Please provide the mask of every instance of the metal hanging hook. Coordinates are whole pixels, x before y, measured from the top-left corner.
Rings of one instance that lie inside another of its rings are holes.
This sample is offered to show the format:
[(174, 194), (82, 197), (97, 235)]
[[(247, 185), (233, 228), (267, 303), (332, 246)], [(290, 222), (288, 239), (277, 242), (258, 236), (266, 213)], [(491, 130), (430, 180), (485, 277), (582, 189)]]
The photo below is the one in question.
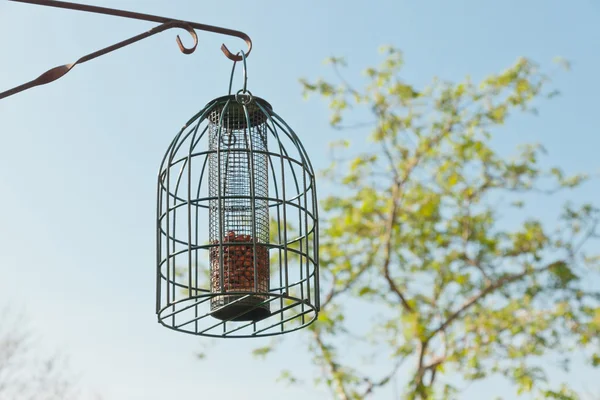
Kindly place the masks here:
[[(219, 27), (193, 22), (134, 12), (95, 6), (81, 4), (54, 0), (9, 0), (9, 1), (39, 5), (75, 10), (100, 14), (110, 15), (127, 18), (161, 23), (174, 22), (179, 22), (186, 23), (193, 28), (201, 30), (240, 38), (244, 40), (248, 46), (246, 56), (249, 55), (252, 49), (252, 41), (248, 35), (240, 31)], [(226, 57), (234, 61), (240, 61), (243, 59), (238, 55), (234, 55), (223, 43), (221, 49)]]
[(181, 28), (187, 30), (194, 39), (194, 45), (190, 48), (185, 47), (178, 34), (176, 40), (180, 50), (185, 54), (190, 54), (194, 52), (198, 43), (197, 35), (195, 29), (236, 37), (243, 39), (248, 46), (247, 52), (242, 56), (231, 53), (223, 43), (221, 49), (225, 56), (235, 62), (245, 60), (245, 57), (252, 51), (252, 41), (248, 35), (239, 31), (198, 23), (173, 19), (152, 15), (107, 8), (53, 0), (9, 0), (9, 1), (54, 7), (114, 16), (162, 23), (160, 25), (144, 33), (82, 57), (74, 63), (56, 67), (47, 71), (34, 80), (4, 92), (0, 92), (0, 99), (7, 97), (32, 87), (49, 83), (62, 77), (75, 66), (133, 43), (168, 29), (175, 28)]
[[(243, 68), (243, 88), (238, 91), (235, 96), (236, 101), (241, 104), (244, 105), (251, 103), (253, 99), (253, 95), (247, 88), (247, 81), (248, 79), (247, 72), (246, 55), (242, 49), (241, 54), (242, 54)], [(232, 71), (232, 79), (233, 77), (233, 69)], [(235, 69), (235, 63), (233, 67)], [(231, 89), (231, 83), (230, 85), (230, 91)]]

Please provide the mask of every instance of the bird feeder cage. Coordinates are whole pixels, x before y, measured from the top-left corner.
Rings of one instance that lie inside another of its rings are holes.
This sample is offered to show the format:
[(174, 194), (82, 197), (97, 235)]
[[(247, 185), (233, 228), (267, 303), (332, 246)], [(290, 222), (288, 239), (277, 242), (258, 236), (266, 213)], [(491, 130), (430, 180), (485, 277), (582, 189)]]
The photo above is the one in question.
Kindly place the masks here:
[(159, 172), (158, 185), (157, 246), (158, 256), (157, 314), (161, 323), (169, 328), (199, 335), (225, 337), (265, 336), (295, 330), (307, 325), (315, 319), (319, 308), (317, 203), (314, 172), (307, 155), (297, 136), (266, 100), (256, 97), (244, 89), (237, 94), (218, 98), (210, 102), (184, 126), (168, 148)]
[(59, 79), (76, 66), (169, 29), (185, 29), (195, 41), (193, 47), (185, 47), (177, 35), (177, 44), (184, 54), (193, 54), (198, 43), (196, 29), (242, 38), (248, 46), (248, 51), (232, 54), (224, 44), (220, 49), (233, 62), (232, 79), (237, 61), (243, 61), (244, 87), (233, 96), (230, 83), (229, 95), (212, 100), (187, 122), (171, 143), (163, 159), (158, 176), (157, 209), (156, 312), (160, 323), (169, 328), (191, 334), (215, 337), (256, 337), (280, 334), (304, 327), (316, 320), (319, 309), (318, 232), (318, 213), (314, 170), (298, 137), (267, 101), (253, 96), (246, 88), (246, 57), (252, 49), (251, 39), (243, 32), (208, 25), (151, 15), (61, 1), (10, 0), (16, 2), (35, 4), (161, 23), (146, 32), (84, 56), (74, 62), (50, 69), (34, 80), (0, 93), (0, 99)]

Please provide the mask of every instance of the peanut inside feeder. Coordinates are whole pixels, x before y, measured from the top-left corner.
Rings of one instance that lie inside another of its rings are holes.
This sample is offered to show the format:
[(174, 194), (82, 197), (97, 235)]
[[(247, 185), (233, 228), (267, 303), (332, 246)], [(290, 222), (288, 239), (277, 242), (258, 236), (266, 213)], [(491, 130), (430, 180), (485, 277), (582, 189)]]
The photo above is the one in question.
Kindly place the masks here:
[(218, 319), (238, 321), (257, 321), (270, 315), (268, 300), (269, 284), (269, 257), (267, 245), (269, 238), (268, 189), (268, 175), (265, 115), (258, 112), (255, 102), (245, 106), (233, 101), (212, 112), (209, 118), (210, 149), (209, 162), (209, 193), (211, 197), (209, 215), (211, 248), (210, 252), (211, 292), (221, 294), (212, 298), (211, 305), (212, 315)]

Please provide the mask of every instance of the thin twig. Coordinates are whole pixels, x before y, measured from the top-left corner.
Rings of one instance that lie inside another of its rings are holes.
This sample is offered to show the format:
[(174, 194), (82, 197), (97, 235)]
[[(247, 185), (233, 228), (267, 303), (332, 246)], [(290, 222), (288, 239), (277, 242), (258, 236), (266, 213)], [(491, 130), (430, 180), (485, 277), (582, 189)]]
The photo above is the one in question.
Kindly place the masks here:
[(548, 270), (557, 264), (554, 262), (542, 268), (539, 268), (533, 271), (524, 271), (520, 273), (506, 276), (489, 285), (480, 292), (470, 298), (460, 307), (455, 311), (437, 328), (430, 333), (428, 337), (430, 339), (440, 332), (444, 330), (464, 312), (485, 297), (496, 290), (506, 285), (519, 280), (527, 276), (537, 274)]
[(335, 383), (335, 391), (339, 397), (339, 400), (350, 400), (350, 398), (339, 375), (339, 370), (336, 364), (332, 361), (331, 355), (329, 351), (323, 342), (317, 330), (313, 331), (314, 338), (317, 343), (322, 354), (323, 358), (327, 365), (332, 379)]

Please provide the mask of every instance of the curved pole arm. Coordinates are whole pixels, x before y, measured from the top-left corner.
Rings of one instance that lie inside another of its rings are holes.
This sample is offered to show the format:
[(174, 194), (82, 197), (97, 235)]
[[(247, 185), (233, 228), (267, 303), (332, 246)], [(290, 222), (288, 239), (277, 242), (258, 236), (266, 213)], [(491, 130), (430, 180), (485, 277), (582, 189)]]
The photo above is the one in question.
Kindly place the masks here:
[[(9, 0), (9, 1), (62, 8), (94, 13), (117, 16), (127, 18), (162, 23), (172, 22), (172, 21), (185, 23), (195, 29), (241, 38), (246, 42), (248, 49), (245, 56), (248, 57), (252, 49), (252, 41), (248, 35), (240, 31), (187, 21), (186, 21), (146, 14), (108, 8), (81, 4), (67, 2), (54, 0)], [(242, 56), (232, 54), (226, 46), (222, 44), (221, 49), (228, 58), (233, 61), (242, 61)]]
[(146, 32), (82, 57), (73, 63), (67, 64), (53, 68), (47, 71), (34, 80), (21, 85), (9, 90), (0, 93), (0, 99), (10, 96), (33, 87), (38, 86), (52, 82), (62, 77), (70, 71), (75, 65), (83, 63), (136, 42), (143, 39), (171, 28), (179, 28), (186, 29), (194, 39), (194, 44), (192, 48), (187, 48), (183, 45), (179, 36), (177, 36), (177, 40), (180, 50), (186, 54), (190, 54), (194, 52), (198, 43), (198, 39), (195, 30), (185, 23), (175, 21), (171, 21), (158, 26)]
[[(239, 31), (192, 22), (171, 19), (163, 17), (101, 7), (51, 0), (8, 0), (10, 1), (55, 7), (123, 17), (162, 23), (160, 25), (144, 33), (82, 57), (75, 62), (50, 69), (34, 80), (6, 91), (0, 93), (0, 100), (33, 87), (49, 83), (60, 78), (70, 71), (75, 65), (80, 64), (128, 45), (168, 29), (175, 28), (181, 28), (187, 30), (194, 39), (194, 45), (190, 48), (185, 48), (178, 34), (176, 41), (181, 51), (185, 54), (190, 54), (194, 52), (198, 43), (197, 35), (194, 29), (202, 30), (225, 35), (238, 37), (244, 40), (248, 46), (248, 50), (245, 54), (247, 58), (252, 48), (252, 42), (248, 35)], [(242, 61), (242, 56), (231, 53), (223, 43), (221, 50), (228, 58), (234, 61)]]

